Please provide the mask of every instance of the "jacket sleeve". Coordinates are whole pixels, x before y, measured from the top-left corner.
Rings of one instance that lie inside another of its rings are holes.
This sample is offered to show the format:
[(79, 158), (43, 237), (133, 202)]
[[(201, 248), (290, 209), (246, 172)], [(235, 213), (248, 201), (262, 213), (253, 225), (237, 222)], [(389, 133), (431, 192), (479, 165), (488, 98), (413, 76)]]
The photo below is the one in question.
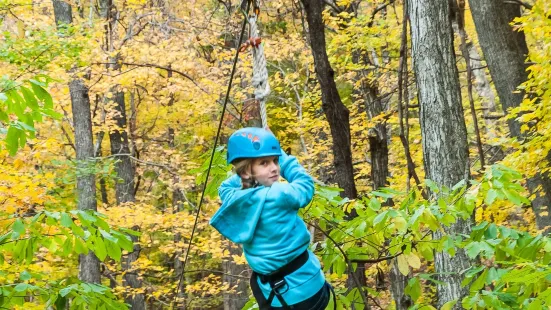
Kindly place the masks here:
[(289, 183), (275, 183), (271, 186), (276, 188), (278, 193), (284, 197), (286, 202), (290, 207), (298, 209), (307, 206), (313, 198), (314, 192), (314, 184), (313, 179), (299, 163), (296, 157), (287, 155), (283, 151), (280, 160), (281, 174)]
[(222, 202), (231, 200), (234, 195), (236, 191), (242, 189), (242, 184), (239, 175), (235, 174), (230, 177), (221, 183), (218, 190), (219, 196)]

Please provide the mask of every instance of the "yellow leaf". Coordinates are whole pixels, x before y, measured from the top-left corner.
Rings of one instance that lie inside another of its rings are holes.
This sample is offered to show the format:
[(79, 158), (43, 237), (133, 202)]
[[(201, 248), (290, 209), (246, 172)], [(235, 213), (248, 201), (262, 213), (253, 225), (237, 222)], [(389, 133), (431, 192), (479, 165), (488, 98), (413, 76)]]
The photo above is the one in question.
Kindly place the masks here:
[(410, 253), (407, 257), (407, 261), (410, 267), (417, 269), (421, 267), (421, 263), (419, 257), (413, 253)]
[(396, 217), (394, 220), (394, 224), (397, 230), (400, 231), (405, 231), (405, 229), (407, 226), (407, 221), (402, 217)]
[(409, 267), (407, 259), (405, 255), (401, 255), (397, 257), (397, 261), (399, 270), (404, 276), (407, 276), (409, 273)]

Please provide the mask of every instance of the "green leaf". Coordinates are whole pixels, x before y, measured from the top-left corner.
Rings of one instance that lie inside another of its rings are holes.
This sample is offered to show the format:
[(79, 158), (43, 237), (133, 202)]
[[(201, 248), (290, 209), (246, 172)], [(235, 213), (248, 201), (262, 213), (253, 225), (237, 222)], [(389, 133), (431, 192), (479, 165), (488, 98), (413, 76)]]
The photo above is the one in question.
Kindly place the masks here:
[(39, 84), (43, 84), (41, 83), (40, 83), (35, 80), (30, 80), (32, 88), (36, 97), (39, 99), (44, 102), (44, 108), (48, 109), (52, 109), (53, 107), (53, 101), (51, 95)]
[(38, 103), (33, 93), (27, 88), (23, 86), (20, 86), (19, 88), (23, 94), (24, 97), (27, 105), (32, 109), (37, 109), (39, 108)]
[(64, 295), (63, 297), (61, 294), (56, 298), (55, 305), (56, 310), (64, 310), (66, 307), (67, 303), (67, 299)]
[(489, 189), (486, 195), (485, 200), (485, 204), (487, 205), (491, 205), (498, 196), (498, 192), (493, 189)]
[(26, 271), (21, 272), (19, 276), (19, 277), (22, 281), (26, 281), (31, 279), (32, 278), (30, 273), (29, 272), (25, 270)]
[(85, 244), (81, 239), (77, 238), (75, 238), (75, 242), (74, 247), (76, 253), (79, 254), (86, 254), (88, 253), (88, 249)]
[(68, 256), (73, 250), (73, 245), (72, 238), (67, 237), (62, 247), (63, 251), (63, 255)]
[(129, 236), (123, 234), (118, 232), (112, 231), (111, 233), (116, 236), (117, 240), (117, 244), (123, 249), (130, 252), (133, 251), (133, 246), (134, 246), (133, 242)]
[(121, 255), (122, 255), (120, 247), (115, 243), (117, 242), (113, 242), (109, 240), (106, 240), (105, 242), (107, 250), (107, 254), (113, 259), (116, 261), (120, 261)]
[(110, 229), (109, 225), (103, 220), (99, 217), (96, 217), (96, 221), (95, 223), (97, 226), (105, 231), (109, 231)]
[(485, 238), (488, 239), (495, 239), (497, 236), (498, 230), (496, 225), (492, 223), (492, 224), (489, 225), (485, 232)]
[(21, 130), (16, 128), (12, 126), (9, 126), (7, 134), (5, 139), (6, 143), (6, 146), (11, 156), (12, 156), (16, 154), (19, 147), (19, 143), (20, 137), (23, 133)]
[(107, 254), (107, 250), (104, 242), (102, 238), (98, 237), (95, 240), (94, 244), (94, 248), (93, 250), (96, 255), (100, 261), (102, 261), (106, 258)]
[(471, 284), (470, 291), (472, 292), (476, 292), (483, 288), (486, 281), (487, 275), (487, 270), (483, 270), (485, 271)]
[(60, 221), (62, 226), (67, 227), (67, 228), (72, 227), (73, 223), (72, 219), (71, 218), (68, 213), (63, 213), (61, 216), (61, 221)]
[(543, 309), (542, 305), (541, 300), (537, 299), (534, 299), (529, 305), (527, 309), (528, 310), (539, 310)]
[(73, 222), (72, 221), (71, 228), (72, 231), (76, 236), (83, 237), (85, 236), (85, 232), (84, 231), (81, 227), (77, 225)]
[(30, 285), (26, 283), (21, 283), (17, 284), (14, 288), (14, 291), (19, 292), (24, 292), (32, 285)]
[(388, 211), (383, 211), (376, 216), (373, 221), (373, 225), (375, 226), (380, 223), (384, 221), (385, 220), (388, 213)]
[(438, 193), (440, 190), (440, 188), (438, 184), (431, 180), (427, 179), (425, 179), (425, 183), (433, 193)]
[(20, 235), (24, 233), (25, 231), (25, 226), (22, 221), (18, 218), (14, 223), (12, 227), (12, 230), (16, 232)]
[(467, 255), (472, 259), (474, 259), (479, 254), (482, 249), (480, 242), (476, 242), (476, 241), (468, 244), (465, 248), (467, 251)]
[(414, 277), (409, 280), (404, 292), (411, 297), (413, 301), (416, 301), (421, 295), (421, 286), (419, 281), (418, 278)]
[(65, 288), (60, 290), (59, 293), (60, 296), (63, 297), (67, 296), (71, 291), (77, 288), (77, 285), (75, 284), (73, 284)]

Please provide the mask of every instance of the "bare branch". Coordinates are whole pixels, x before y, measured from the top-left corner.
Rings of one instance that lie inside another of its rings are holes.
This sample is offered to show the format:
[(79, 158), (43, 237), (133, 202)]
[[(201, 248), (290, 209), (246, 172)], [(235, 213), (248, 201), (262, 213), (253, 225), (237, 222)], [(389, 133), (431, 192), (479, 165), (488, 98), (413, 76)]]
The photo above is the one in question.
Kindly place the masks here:
[(504, 0), (503, 3), (510, 4), (517, 4), (522, 6), (529, 10), (531, 10), (533, 7), (533, 5), (527, 3), (520, 0)]

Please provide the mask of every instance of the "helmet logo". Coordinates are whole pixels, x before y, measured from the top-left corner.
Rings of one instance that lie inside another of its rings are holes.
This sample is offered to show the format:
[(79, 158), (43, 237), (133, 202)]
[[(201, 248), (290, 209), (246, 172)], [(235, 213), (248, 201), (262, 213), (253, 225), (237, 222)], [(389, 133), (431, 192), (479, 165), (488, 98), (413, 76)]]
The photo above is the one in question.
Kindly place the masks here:
[(260, 148), (260, 144), (257, 140), (257, 142), (253, 142), (253, 146), (255, 150), (259, 150)]

